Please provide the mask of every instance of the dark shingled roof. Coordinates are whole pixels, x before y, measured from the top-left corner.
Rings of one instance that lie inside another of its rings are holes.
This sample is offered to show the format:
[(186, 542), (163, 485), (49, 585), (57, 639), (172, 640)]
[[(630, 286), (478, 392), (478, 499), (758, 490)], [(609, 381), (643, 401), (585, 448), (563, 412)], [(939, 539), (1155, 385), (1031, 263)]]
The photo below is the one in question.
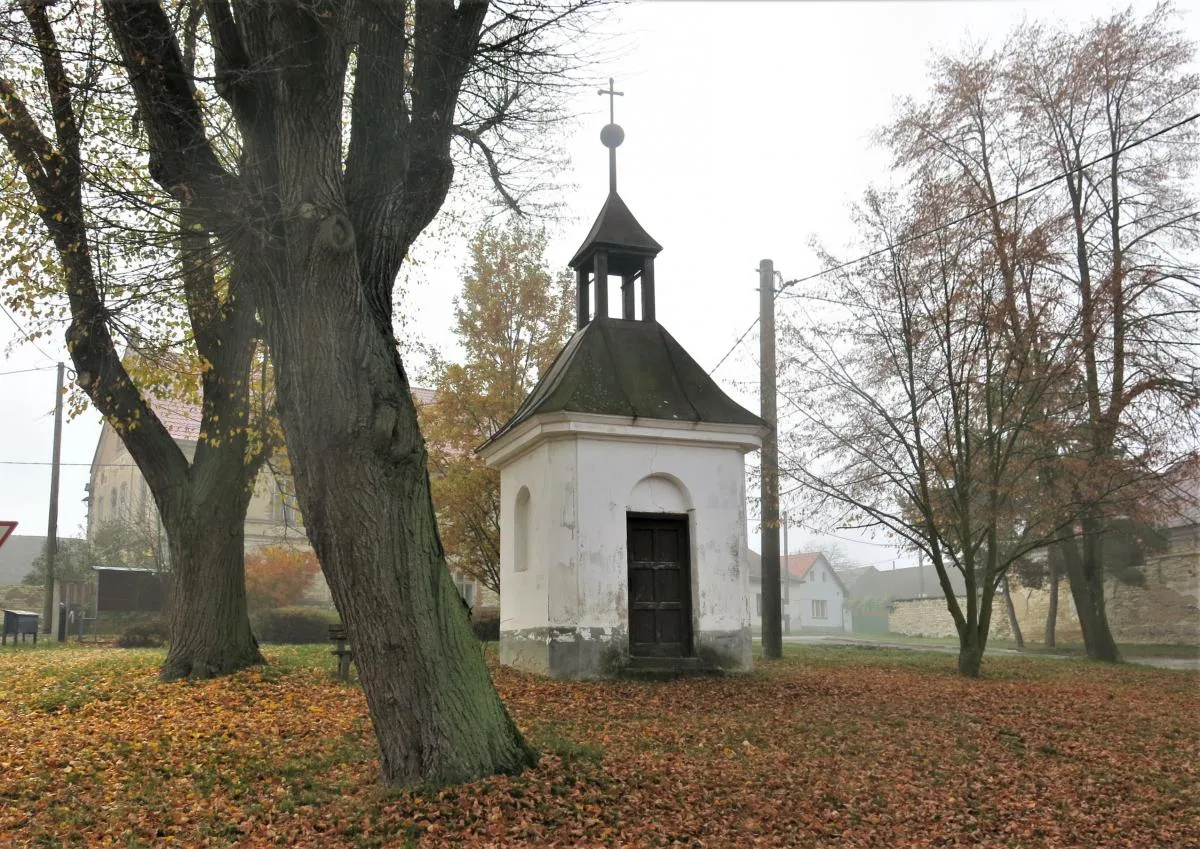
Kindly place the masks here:
[(763, 420), (733, 401), (659, 323), (606, 317), (594, 319), (573, 335), (552, 365), (516, 413), (485, 445), (493, 442), (533, 416), (542, 413), (568, 411), (664, 420), (764, 426)]
[(663, 249), (637, 221), (625, 203), (618, 194), (612, 192), (608, 196), (596, 220), (583, 243), (569, 263), (572, 268), (578, 268), (590, 262), (594, 254), (599, 250), (618, 251), (622, 256), (610, 256), (610, 271), (618, 274), (640, 270), (640, 259), (637, 268), (621, 268), (623, 260), (630, 260), (634, 257), (654, 257)]
[[(910, 567), (891, 570), (879, 570), (865, 574), (852, 585), (855, 598), (887, 601), (926, 598), (941, 598), (943, 594), (935, 568), (931, 563), (917, 567)], [(948, 574), (952, 588), (957, 596), (962, 597), (966, 595), (965, 581), (961, 572), (954, 568), (950, 568)]]

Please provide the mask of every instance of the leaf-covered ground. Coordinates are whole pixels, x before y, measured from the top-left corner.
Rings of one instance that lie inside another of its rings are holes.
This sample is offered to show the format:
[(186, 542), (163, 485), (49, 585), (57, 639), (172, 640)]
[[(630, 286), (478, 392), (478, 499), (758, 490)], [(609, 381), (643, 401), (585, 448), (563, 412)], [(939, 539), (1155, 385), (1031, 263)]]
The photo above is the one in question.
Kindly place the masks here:
[(272, 665), (219, 681), (159, 685), (154, 672), (161, 653), (86, 647), (0, 649), (0, 846), (531, 846), (852, 847), (959, 846), (1200, 847), (1200, 675), (1032, 658), (987, 660), (984, 681), (959, 680), (952, 656), (844, 648), (807, 648), (748, 676), (663, 682), (560, 683), (494, 668), (496, 683), (520, 725), (544, 753), (539, 768), (444, 790), (392, 791), (380, 786), (362, 691), (330, 679), (331, 660), (323, 647), (267, 649)]

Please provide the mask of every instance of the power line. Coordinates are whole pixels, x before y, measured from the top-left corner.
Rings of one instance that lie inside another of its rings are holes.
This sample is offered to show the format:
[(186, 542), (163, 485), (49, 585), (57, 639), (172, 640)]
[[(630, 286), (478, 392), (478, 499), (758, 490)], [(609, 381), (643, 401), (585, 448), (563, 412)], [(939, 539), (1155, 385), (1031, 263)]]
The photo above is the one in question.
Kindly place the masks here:
[(893, 244), (804, 277), (788, 281), (781, 286), (776, 296), (794, 285), (812, 280), (830, 273), (886, 253), (910, 243), (937, 233), (989, 212), (1026, 195), (1043, 189), (1062, 179), (1110, 159), (1200, 118), (1199, 112), (1108, 153), (1076, 166), (1032, 186), (1019, 190), (1011, 195), (938, 226), (900, 240)]
[(48, 354), (24, 328), (3, 303), (0, 303), (0, 308), (24, 339), (28, 343), (36, 350), (48, 359), (53, 361), (57, 359)]
[(748, 334), (752, 331), (759, 321), (757, 316), (746, 330), (742, 333), (727, 352), (708, 373), (711, 376), (728, 358), (744, 340)]
[[(1062, 179), (1110, 159), (1200, 118), (1199, 112), (1108, 153), (1076, 166), (1032, 186), (1019, 190), (1011, 195), (925, 231), (902, 239), (887, 247), (876, 250), (809, 275), (784, 282), (773, 294), (776, 299), (782, 295), (789, 298), (796, 297), (840, 303), (832, 300), (808, 295), (784, 295), (787, 289), (798, 284), (816, 279), (875, 257), (960, 224), (991, 211), (1027, 195), (1045, 188)], [(727, 352), (709, 372), (711, 376), (732, 354), (760, 320), (756, 318), (738, 338)]]
[(57, 367), (53, 365), (48, 366), (34, 367), (23, 369), (0, 372), (0, 376), (5, 376), (51, 370)]

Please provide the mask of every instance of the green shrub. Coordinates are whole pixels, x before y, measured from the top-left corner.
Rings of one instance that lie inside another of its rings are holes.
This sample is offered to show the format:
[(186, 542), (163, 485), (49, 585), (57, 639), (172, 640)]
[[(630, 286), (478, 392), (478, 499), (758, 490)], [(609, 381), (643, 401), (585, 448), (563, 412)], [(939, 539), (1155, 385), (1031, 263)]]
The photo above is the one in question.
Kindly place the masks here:
[(166, 623), (160, 620), (149, 620), (129, 626), (118, 637), (117, 646), (123, 648), (156, 648), (165, 645), (169, 638), (169, 629)]
[(257, 639), (262, 643), (295, 644), (323, 643), (328, 641), (328, 626), (339, 621), (336, 612), (316, 608), (296, 607), (284, 607), (259, 611), (251, 617), (252, 628)]
[(479, 611), (472, 620), (472, 626), (477, 637), (482, 642), (499, 641), (500, 619), (498, 610)]

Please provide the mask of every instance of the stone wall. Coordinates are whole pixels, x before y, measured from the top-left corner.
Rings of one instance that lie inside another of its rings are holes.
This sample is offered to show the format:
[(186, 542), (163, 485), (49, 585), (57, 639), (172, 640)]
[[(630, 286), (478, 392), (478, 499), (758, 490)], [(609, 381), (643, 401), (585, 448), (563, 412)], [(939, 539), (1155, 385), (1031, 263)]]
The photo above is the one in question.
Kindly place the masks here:
[[(1031, 642), (1043, 642), (1047, 617), (1049, 609), (1050, 593), (1048, 589), (1030, 589), (1013, 582), (1010, 587), (1013, 603), (1024, 639)], [(1082, 634), (1068, 584), (1065, 579), (1060, 582), (1055, 634), (1057, 643), (1082, 643)]]
[(1158, 643), (1200, 645), (1200, 527), (1193, 525), (1168, 530), (1168, 550), (1164, 555), (1150, 559), (1141, 569), (1146, 581), (1143, 586), (1130, 586), (1111, 580), (1106, 588), (1107, 612), (1117, 642), (1136, 643)]
[[(894, 601), (890, 606), (888, 620), (889, 632), (902, 635), (932, 637), (957, 637), (958, 633), (944, 597)], [(1011, 637), (1011, 630), (1002, 599), (997, 595), (990, 624), (989, 638), (1007, 639)], [(965, 599), (960, 598), (959, 602), (965, 609)]]
[[(1200, 527), (1171, 528), (1168, 533), (1168, 549), (1165, 554), (1150, 559), (1140, 569), (1146, 581), (1143, 586), (1133, 586), (1111, 579), (1106, 582), (1106, 609), (1113, 634), (1118, 643), (1139, 643), (1200, 645)], [(1025, 638), (1040, 642), (1043, 635), (1049, 595), (1047, 590), (1032, 590), (1014, 587), (1014, 602)], [(1068, 582), (1061, 583), (1056, 637), (1061, 642), (1083, 642)]]
[[(1141, 569), (1145, 579), (1144, 586), (1131, 586), (1112, 579), (1106, 583), (1106, 605), (1110, 626), (1118, 643), (1139, 643), (1200, 645), (1200, 528), (1193, 526), (1169, 530), (1167, 553), (1149, 560)], [(893, 601), (889, 615), (889, 631), (897, 634), (946, 637), (958, 635), (943, 598)], [(1011, 592), (1015, 610), (1025, 641), (1039, 643), (1043, 640), (1049, 601), (1049, 590), (1025, 588), (1013, 582)], [(1060, 583), (1056, 636), (1058, 643), (1082, 643), (1082, 634), (1068, 583), (1065, 579)], [(1002, 597), (997, 595), (993, 610), (990, 637), (1004, 639), (1012, 637)]]

